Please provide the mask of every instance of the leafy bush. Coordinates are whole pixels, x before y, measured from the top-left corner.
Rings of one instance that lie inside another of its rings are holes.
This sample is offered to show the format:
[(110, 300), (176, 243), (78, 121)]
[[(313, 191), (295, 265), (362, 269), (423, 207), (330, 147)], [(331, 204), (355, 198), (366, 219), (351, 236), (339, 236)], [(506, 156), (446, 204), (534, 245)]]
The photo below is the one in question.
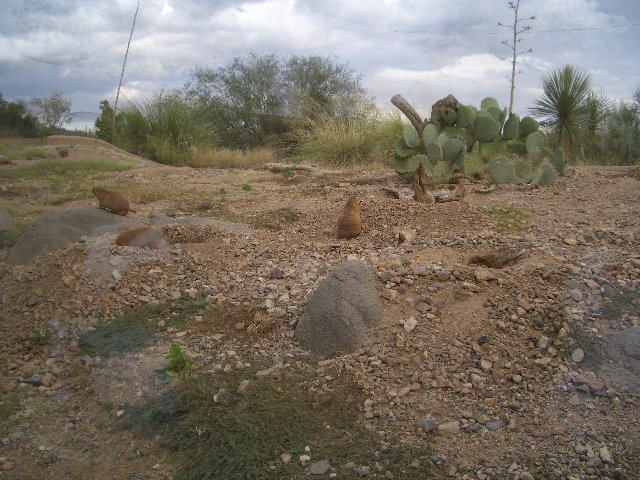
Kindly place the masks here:
[(198, 109), (189, 105), (183, 98), (176, 94), (168, 94), (161, 92), (139, 102), (131, 102), (123, 109), (122, 118), (123, 146), (129, 150), (164, 164), (177, 165), (186, 165), (195, 148), (211, 146), (215, 143), (215, 133), (212, 125)]

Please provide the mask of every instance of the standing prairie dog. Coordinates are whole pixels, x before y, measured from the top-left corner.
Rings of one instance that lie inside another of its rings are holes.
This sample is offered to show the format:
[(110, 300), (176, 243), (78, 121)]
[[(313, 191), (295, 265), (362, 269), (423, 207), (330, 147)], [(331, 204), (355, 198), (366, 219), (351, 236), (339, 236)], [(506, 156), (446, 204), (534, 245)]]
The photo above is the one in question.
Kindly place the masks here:
[(94, 187), (92, 190), (93, 194), (97, 197), (99, 203), (98, 208), (105, 209), (119, 215), (125, 216), (130, 211), (135, 211), (130, 208), (128, 200), (123, 195), (118, 192), (98, 187)]
[(356, 196), (352, 196), (347, 200), (337, 226), (337, 238), (353, 238), (361, 234), (362, 230), (362, 225), (360, 213)]

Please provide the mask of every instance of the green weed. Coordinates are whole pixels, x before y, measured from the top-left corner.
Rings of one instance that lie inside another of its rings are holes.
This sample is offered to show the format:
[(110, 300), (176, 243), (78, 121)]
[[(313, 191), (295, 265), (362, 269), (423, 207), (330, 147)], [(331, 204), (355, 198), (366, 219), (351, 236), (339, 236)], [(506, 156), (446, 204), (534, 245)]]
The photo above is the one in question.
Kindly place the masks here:
[(166, 369), (167, 373), (172, 376), (188, 376), (192, 368), (192, 363), (191, 359), (187, 353), (183, 351), (180, 345), (174, 344), (169, 347), (169, 351), (167, 356), (168, 362)]
[(251, 219), (250, 224), (255, 227), (268, 229), (271, 230), (279, 230), (285, 225), (295, 223), (300, 217), (300, 213), (290, 208), (285, 207), (265, 212), (256, 215)]
[(51, 330), (47, 327), (43, 327), (41, 328), (37, 328), (33, 329), (30, 335), (29, 339), (32, 345), (37, 346), (42, 346), (47, 345), (51, 336)]
[(128, 170), (134, 167), (130, 163), (114, 160), (93, 160), (85, 159), (81, 160), (71, 159), (58, 160), (48, 159), (43, 159), (34, 164), (26, 165), (9, 170), (4, 170), (0, 172), (0, 178), (8, 178), (29, 180), (30, 179), (43, 179), (49, 176), (64, 177), (72, 177), (78, 175), (84, 176), (89, 174)]
[(132, 308), (121, 317), (110, 322), (99, 323), (94, 330), (85, 333), (79, 337), (79, 345), (83, 352), (96, 356), (106, 357), (144, 348), (156, 343), (155, 333), (158, 329), (158, 321), (163, 320), (166, 326), (182, 326), (190, 316), (201, 313), (201, 303), (182, 299), (177, 301), (153, 306), (146, 305)]
[(246, 184), (242, 184), (241, 187), (242, 190), (248, 192), (252, 190), (252, 185), (248, 184), (244, 183)]
[(20, 399), (20, 394), (13, 392), (5, 395), (0, 402), (0, 422), (5, 422), (17, 409), (19, 405)]
[(282, 170), (282, 175), (285, 179), (289, 179), (293, 177), (294, 175), (294, 171), (290, 167), (286, 167), (286, 168)]
[(29, 147), (14, 147), (4, 144), (0, 144), (0, 155), (2, 155), (11, 158), (25, 160), (42, 159), (51, 157), (52, 155), (48, 154), (45, 150), (39, 148)]
[(493, 216), (499, 230), (503, 232), (517, 232), (527, 229), (531, 223), (531, 215), (529, 211), (516, 205), (510, 204), (504, 206), (498, 205), (493, 205), (489, 207), (489, 213)]
[[(350, 376), (342, 375), (326, 393), (313, 395), (309, 393), (311, 374), (288, 372), (280, 378), (270, 377), (255, 379), (255, 371), (242, 370), (224, 374), (193, 377), (181, 382), (151, 402), (131, 410), (125, 424), (148, 435), (160, 435), (160, 445), (179, 464), (175, 479), (225, 479), (234, 478), (271, 480), (304, 477), (306, 467), (297, 458), (306, 453), (303, 447), (310, 446), (311, 462), (327, 459), (342, 479), (354, 476), (350, 462), (357, 466), (377, 463), (396, 478), (423, 480), (429, 474), (427, 452), (406, 445), (381, 447), (380, 440), (357, 422), (363, 395)], [(237, 391), (240, 381), (252, 379), (242, 394)], [(288, 452), (293, 460), (286, 465), (279, 457)]]

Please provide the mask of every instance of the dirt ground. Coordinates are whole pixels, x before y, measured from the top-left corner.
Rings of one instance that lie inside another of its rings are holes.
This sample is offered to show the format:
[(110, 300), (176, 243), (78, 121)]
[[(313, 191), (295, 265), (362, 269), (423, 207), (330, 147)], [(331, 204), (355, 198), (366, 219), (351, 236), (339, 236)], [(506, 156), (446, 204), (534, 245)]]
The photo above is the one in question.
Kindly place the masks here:
[[(314, 364), (317, 390), (330, 389), (339, 372), (350, 371), (366, 398), (357, 420), (383, 441), (391, 437), (429, 451), (432, 478), (508, 479), (640, 479), (640, 332), (639, 173), (632, 167), (570, 167), (554, 186), (538, 189), (510, 186), (481, 194), (477, 184), (467, 185), (463, 200), (427, 205), (389, 195), (382, 187), (407, 188), (390, 169), (313, 173), (297, 171), (291, 179), (268, 171), (202, 170), (156, 166), (142, 158), (136, 169), (110, 174), (105, 186), (128, 182), (134, 220), (162, 225), (166, 245), (157, 251), (114, 246), (115, 232), (81, 240), (26, 265), (1, 265), (0, 284), (1, 412), (0, 479), (170, 479), (176, 467), (158, 452), (155, 439), (121, 426), (129, 406), (154, 396), (167, 385), (159, 378), (169, 345), (179, 343), (206, 372), (242, 368), (243, 363), (260, 364), (286, 372), (298, 369), (301, 361)], [(383, 324), (369, 331), (365, 345), (355, 353), (327, 360), (313, 358), (296, 343), (292, 331), (314, 289), (330, 269), (347, 259), (360, 259), (375, 272), (384, 314)], [(87, 355), (77, 344), (81, 336), (132, 307), (153, 305), (186, 297), (205, 300), (210, 307), (250, 306), (260, 310), (256, 317), (214, 319), (208, 307), (176, 328), (159, 325), (158, 343), (118, 356)], [(352, 240), (337, 240), (334, 228), (346, 198), (358, 195), (364, 233)], [(47, 327), (52, 333), (45, 346), (33, 344), (33, 330)], [(78, 201), (53, 207), (58, 210), (95, 206), (95, 201)], [(373, 463), (367, 474), (373, 478), (397, 478), (376, 470)], [(400, 243), (401, 230), (409, 239)]]

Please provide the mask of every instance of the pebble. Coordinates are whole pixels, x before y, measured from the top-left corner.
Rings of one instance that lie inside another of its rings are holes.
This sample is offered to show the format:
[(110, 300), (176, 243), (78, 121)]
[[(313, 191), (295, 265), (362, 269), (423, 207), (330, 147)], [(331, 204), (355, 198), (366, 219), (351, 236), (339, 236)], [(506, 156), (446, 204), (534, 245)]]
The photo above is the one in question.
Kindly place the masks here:
[(571, 355), (572, 361), (576, 363), (579, 363), (583, 361), (585, 357), (585, 353), (582, 348), (578, 348), (574, 349)]
[(408, 333), (412, 332), (418, 324), (417, 320), (413, 317), (409, 317), (404, 323), (404, 330)]
[(460, 431), (460, 425), (459, 421), (453, 421), (437, 425), (437, 430), (439, 434), (446, 435), (452, 435)]
[(311, 475), (323, 475), (331, 468), (331, 464), (326, 460), (320, 460), (320, 461), (312, 463), (309, 467), (308, 473)]

